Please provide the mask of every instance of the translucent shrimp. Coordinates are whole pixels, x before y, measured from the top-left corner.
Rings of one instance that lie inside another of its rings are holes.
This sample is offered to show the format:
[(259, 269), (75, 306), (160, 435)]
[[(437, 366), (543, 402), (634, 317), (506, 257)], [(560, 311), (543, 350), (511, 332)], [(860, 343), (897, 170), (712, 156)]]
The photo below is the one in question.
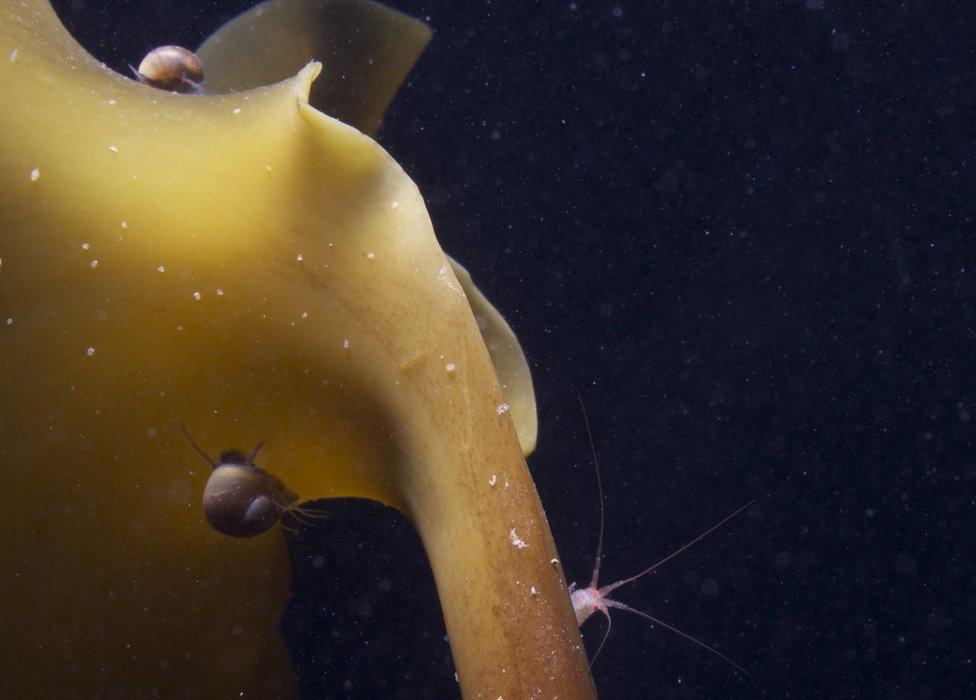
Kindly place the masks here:
[(577, 589), (575, 582), (568, 587), (578, 624), (580, 628), (593, 613), (599, 611), (606, 617), (607, 627), (602, 639), (590, 663), (591, 667), (602, 649), (609, 635), (612, 623), (608, 609), (614, 608), (626, 611), (642, 617), (684, 638), (714, 654), (745, 675), (750, 675), (744, 668), (720, 652), (705, 643), (649, 614), (607, 597), (611, 592), (652, 572), (665, 563), (696, 544), (749, 507), (754, 501), (748, 503), (724, 518), (695, 538), (655, 563), (636, 574), (601, 587), (598, 582), (601, 565), (605, 515), (604, 498), (601, 477), (590, 426), (582, 398), (578, 395), (591, 450), (598, 485), (600, 516), (598, 543), (592, 577), (588, 587)]

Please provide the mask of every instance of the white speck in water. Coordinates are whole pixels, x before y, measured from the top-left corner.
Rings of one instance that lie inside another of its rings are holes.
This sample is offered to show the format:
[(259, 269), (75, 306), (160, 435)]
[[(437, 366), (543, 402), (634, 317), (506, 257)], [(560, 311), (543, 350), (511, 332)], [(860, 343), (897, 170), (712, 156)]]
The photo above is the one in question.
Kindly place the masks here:
[(222, 296), (224, 295), (224, 291), (220, 288), (216, 288), (215, 292), (217, 296)]
[(349, 349), (350, 347), (350, 342), (348, 339), (344, 339), (342, 343), (344, 349)]
[(495, 407), (497, 415), (502, 415), (508, 412), (510, 407), (507, 403), (502, 403)]
[(367, 259), (369, 260), (373, 260), (375, 257), (375, 253), (373, 252), (368, 252), (366, 256)]
[(395, 209), (399, 208), (400, 204), (398, 200), (393, 200), (391, 203), (391, 208)]
[(296, 257), (296, 261), (301, 262), (305, 259), (304, 258), (303, 254), (299, 253)]
[(165, 268), (164, 265), (160, 265), (156, 268), (157, 270), (157, 272), (161, 273), (165, 272)]
[(312, 564), (313, 568), (320, 569), (324, 567), (324, 557), (321, 555), (317, 555), (313, 557)]
[(195, 291), (193, 294), (194, 299), (198, 301), (202, 299), (202, 295), (199, 291)]
[(37, 182), (40, 177), (40, 172), (39, 168), (34, 168), (30, 171), (29, 178), (31, 182)]
[(308, 318), (309, 314), (307, 311), (303, 311), (300, 316), (303, 320), (304, 319)]
[(122, 220), (120, 223), (121, 228), (126, 229), (128, 228), (128, 224), (126, 220)]
[(518, 537), (514, 528), (510, 532), (510, 540), (513, 546), (519, 549), (524, 549), (528, 547), (528, 546), (522, 539)]
[(451, 374), (455, 373), (457, 369), (457, 365), (454, 362), (450, 362), (445, 365), (445, 370), (450, 374)]
[(112, 144), (110, 145), (109, 146), (109, 150), (114, 153), (118, 153), (118, 148), (116, 145)]
[(93, 356), (95, 352), (95, 348), (91, 346), (87, 348), (85, 352), (88, 357), (89, 357)]
[(489, 485), (492, 487), (496, 486), (497, 480), (497, 475), (493, 474), (488, 481)]
[(234, 636), (238, 636), (242, 635), (243, 631), (243, 627), (241, 625), (237, 625), (232, 629)]
[(93, 269), (97, 268), (98, 264), (98, 260), (96, 259), (91, 261), (90, 266)]
[(237, 107), (232, 110), (232, 113), (236, 115), (241, 113), (241, 108), (239, 107)]
[(88, 242), (84, 242), (81, 244), (81, 248), (86, 251), (90, 249), (90, 245)]

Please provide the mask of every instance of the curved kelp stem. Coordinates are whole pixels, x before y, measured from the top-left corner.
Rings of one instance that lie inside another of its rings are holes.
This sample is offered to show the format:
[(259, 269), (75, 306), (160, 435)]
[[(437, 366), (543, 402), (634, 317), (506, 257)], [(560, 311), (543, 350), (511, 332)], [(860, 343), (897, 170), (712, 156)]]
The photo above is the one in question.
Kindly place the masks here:
[(192, 425), (195, 439), (215, 451), (268, 438), (258, 461), (305, 501), (344, 495), (372, 498), (404, 510), (420, 533), (434, 573), (463, 692), (468, 697), (591, 697), (594, 693), (555, 549), (494, 369), (467, 300), (435, 238), (419, 192), (398, 166), (371, 138), (309, 107), (307, 98), (318, 64), (281, 83), (237, 93), (207, 96), (168, 94), (114, 73), (89, 56), (65, 31), (46, 1), (1, 0), (0, 19), (0, 460), (4, 566), (0, 572), (4, 643), (0, 658), (0, 695), (82, 695), (281, 695), (295, 692), (277, 626), (288, 592), (287, 554), (278, 528), (250, 539), (229, 539), (207, 526), (199, 501), (210, 468), (189, 450), (178, 421)]

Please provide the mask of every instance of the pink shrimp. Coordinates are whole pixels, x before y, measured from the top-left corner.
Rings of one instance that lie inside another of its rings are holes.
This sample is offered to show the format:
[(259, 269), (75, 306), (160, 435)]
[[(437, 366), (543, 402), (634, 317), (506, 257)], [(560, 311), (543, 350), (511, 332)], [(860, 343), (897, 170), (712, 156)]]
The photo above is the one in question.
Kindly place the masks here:
[(748, 503), (732, 513), (686, 544), (669, 554), (661, 560), (638, 573), (602, 587), (597, 586), (601, 563), (604, 528), (604, 497), (601, 477), (590, 426), (582, 398), (578, 396), (591, 449), (592, 458), (596, 473), (600, 505), (600, 521), (598, 543), (593, 572), (590, 584), (587, 588), (577, 589), (575, 582), (568, 587), (578, 624), (580, 628), (593, 613), (599, 611), (606, 617), (607, 627), (599, 646), (590, 663), (591, 667), (601, 651), (609, 635), (612, 622), (609, 612), (610, 608), (620, 609), (640, 616), (675, 633), (714, 654), (745, 675), (750, 675), (744, 668), (712, 647), (684, 632), (646, 613), (607, 597), (609, 593), (652, 572), (665, 563), (691, 547), (749, 507), (754, 501)]

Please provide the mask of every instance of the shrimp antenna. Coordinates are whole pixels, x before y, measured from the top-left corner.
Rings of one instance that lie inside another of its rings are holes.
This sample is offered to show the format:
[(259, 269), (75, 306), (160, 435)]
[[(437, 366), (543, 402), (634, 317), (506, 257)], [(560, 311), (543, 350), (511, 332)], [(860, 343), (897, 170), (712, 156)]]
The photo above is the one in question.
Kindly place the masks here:
[[(692, 636), (644, 612), (631, 607), (618, 601), (608, 599), (604, 601), (607, 606), (626, 611), (642, 617), (692, 642), (702, 648), (712, 653), (733, 667), (746, 676), (752, 678), (751, 674), (741, 666), (731, 659), (707, 644)], [(609, 613), (607, 617), (609, 621)]]
[(601, 563), (605, 524), (605, 508), (602, 481), (590, 424), (583, 400), (578, 390), (577, 396), (581, 410), (588, 439), (598, 487), (600, 522), (598, 540), (593, 573), (590, 587), (596, 587), (598, 580)]
[[(741, 513), (756, 501), (752, 500), (729, 515), (686, 544), (675, 550), (659, 561), (643, 570), (639, 573), (606, 586), (602, 590), (604, 595), (653, 571), (671, 559), (685, 551), (699, 542), (726, 523)], [(658, 622), (663, 626), (667, 626), (662, 623)]]
[(612, 619), (607, 609), (603, 609), (603, 613), (606, 619), (607, 623), (606, 629), (597, 650), (594, 654), (590, 661), (589, 668), (591, 669), (603, 648), (609, 636), (612, 625)]
[(184, 434), (193, 448), (215, 469), (219, 466), (194, 440), (190, 434), (184, 423), (180, 420), (179, 424)]

